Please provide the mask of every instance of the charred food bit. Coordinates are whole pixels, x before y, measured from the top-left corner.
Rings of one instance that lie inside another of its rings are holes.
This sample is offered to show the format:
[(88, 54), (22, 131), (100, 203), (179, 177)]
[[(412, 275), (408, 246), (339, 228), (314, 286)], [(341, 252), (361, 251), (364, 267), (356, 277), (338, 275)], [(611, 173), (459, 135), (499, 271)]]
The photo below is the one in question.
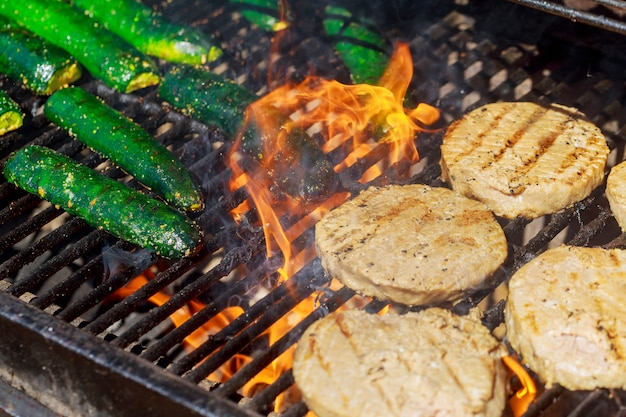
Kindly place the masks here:
[(505, 313), (507, 337), (511, 345), (522, 357), (523, 361), (549, 386), (557, 384), (571, 390), (592, 390), (598, 388), (626, 388), (626, 308), (623, 301), (626, 297), (626, 254), (625, 250), (566, 246), (548, 250), (521, 267), (510, 279), (509, 292)]
[[(239, 148), (248, 160), (252, 162), (251, 166), (260, 166), (258, 175), (267, 175), (276, 186), (274, 195), (278, 199), (287, 197), (296, 199), (302, 204), (315, 203), (329, 198), (340, 189), (339, 181), (334, 171), (332, 164), (322, 150), (317, 142), (300, 127), (294, 127), (288, 130), (281, 129), (286, 123), (287, 117), (276, 110), (266, 109), (260, 117), (268, 117), (274, 120), (271, 129), (267, 123), (262, 129), (254, 117), (248, 117), (240, 138)], [(239, 161), (240, 164), (246, 165), (246, 161)]]
[(43, 112), (52, 122), (65, 129), (72, 135), (97, 152), (105, 156), (145, 185), (164, 197), (166, 201), (183, 210), (201, 210), (204, 205), (200, 190), (185, 167), (162, 145), (149, 133), (118, 111), (108, 106), (98, 98), (79, 87), (70, 87), (58, 91), (49, 98)]
[(42, 38), (33, 34), (14, 23), (10, 23), (7, 19), (0, 17), (0, 72), (5, 74), (14, 80), (21, 83), (36, 94), (48, 95), (60, 88), (72, 83), (80, 78), (82, 74), (80, 67), (76, 60), (63, 50), (53, 45)]
[(347, 310), (333, 313), (312, 324), (301, 337), (294, 355), (293, 375), (307, 405), (318, 417), (377, 417), (382, 416), (403, 417), (416, 416), (427, 417), (446, 416), (501, 417), (504, 409), (507, 395), (507, 374), (500, 358), (506, 354), (506, 350), (479, 321), (471, 317), (461, 317), (441, 308), (430, 308), (417, 313), (375, 315), (359, 310)]
[(402, 186), (370, 187), (359, 195), (330, 212), (316, 224), (315, 243), (323, 266), (329, 275), (362, 294), (409, 305), (436, 304), (453, 302), (481, 288), (506, 259), (508, 252), (506, 239), (503, 230), (485, 204), (467, 198), (445, 188), (415, 184)]
[(353, 15), (349, 10), (338, 6), (325, 6), (324, 25), (326, 33), (330, 38), (336, 50), (351, 74), (353, 83), (377, 84), (386, 69), (389, 59), (388, 51), (389, 46), (376, 29), (374, 22), (366, 18)]
[(455, 191), (483, 202), (497, 215), (508, 218), (522, 217), (533, 218), (559, 211), (587, 197), (603, 180), (609, 150), (602, 132), (581, 113), (575, 109), (559, 105), (543, 106), (529, 102), (512, 103), (500, 102), (486, 105), (474, 110), (449, 126), (443, 141), (441, 163), (442, 175)]
[(70, 214), (81, 218), (91, 225), (105, 230), (127, 241), (153, 251), (162, 256), (169, 258), (177, 258), (192, 255), (200, 249), (202, 241), (202, 235), (197, 225), (182, 213), (162, 202), (130, 188), (126, 185), (94, 171), (53, 150), (43, 147), (32, 145), (15, 152), (5, 164), (4, 174), (8, 181), (30, 193), (34, 194), (65, 210)]
[(115, 33), (142, 52), (168, 61), (192, 64), (202, 64), (216, 60), (222, 55), (223, 51), (210, 36), (189, 26), (181, 25), (167, 19), (163, 15), (135, 0), (73, 0), (73, 4), (100, 23), (105, 28)]
[(0, 0), (0, 14), (22, 26), (72, 55), (96, 78), (102, 80), (106, 85), (119, 91), (128, 93), (145, 87), (157, 84), (159, 80), (158, 68), (150, 58), (116, 35), (102, 27), (99, 23), (85, 15), (83, 11), (61, 0), (30, 0), (26, 1)]
[(8, 132), (17, 129), (23, 125), (23, 115), (19, 106), (6, 92), (0, 90), (0, 135), (3, 135)]

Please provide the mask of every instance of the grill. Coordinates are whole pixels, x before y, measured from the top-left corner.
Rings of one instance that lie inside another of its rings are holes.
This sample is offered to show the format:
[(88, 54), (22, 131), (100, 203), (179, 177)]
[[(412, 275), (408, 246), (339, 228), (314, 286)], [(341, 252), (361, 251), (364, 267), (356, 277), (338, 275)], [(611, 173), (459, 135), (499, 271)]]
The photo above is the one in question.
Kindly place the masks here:
[(584, 0), (580, 1), (576, 0), (557, 2), (529, 0), (512, 0), (518, 3), (544, 12), (563, 17), (607, 30), (622, 34), (626, 34), (626, 24), (622, 18), (626, 12), (626, 3), (620, 0)]
[[(0, 415), (110, 415), (245, 416), (274, 415), (276, 398), (295, 389), (290, 369), (243, 397), (241, 388), (293, 345), (311, 322), (358, 298), (349, 288), (332, 286), (316, 258), (285, 282), (278, 280), (277, 263), (267, 259), (262, 229), (249, 225), (236, 224), (228, 212), (248, 198), (244, 189), (228, 192), (226, 186), (230, 173), (223, 161), (232, 141), (216, 128), (199, 123), (177, 113), (152, 88), (124, 96), (85, 76), (79, 84), (138, 122), (172, 150), (201, 182), (207, 198), (207, 209), (196, 219), (206, 232), (206, 247), (195, 257), (167, 262), (141, 250), (128, 259), (132, 246), (2, 182), (0, 186), (0, 332)], [(557, 103), (577, 107), (604, 131), (611, 148), (609, 168), (624, 159), (623, 137), (626, 119), (625, 38), (614, 31), (573, 22), (568, 12), (555, 14), (509, 2), (489, 4), (393, 0), (372, 4), (369, 10), (387, 37), (409, 42), (413, 54), (415, 73), (408, 98), (433, 104), (442, 110), (442, 127), (479, 105), (501, 100)], [(348, 74), (328, 41), (320, 35), (320, 8), (301, 0), (290, 3), (297, 22), (276, 50), (271, 35), (243, 20), (238, 2), (180, 0), (154, 5), (172, 19), (199, 27), (219, 38), (227, 53), (212, 69), (260, 94), (268, 92), (268, 68), (281, 68), (277, 81), (299, 80), (310, 73), (347, 82)], [(532, 221), (500, 219), (510, 245), (510, 257), (490, 286), (450, 307), (461, 315), (478, 306), (484, 309), (484, 324), (496, 332), (503, 320), (504, 285), (513, 272), (545, 249), (562, 244), (624, 248), (626, 239), (612, 217), (601, 186), (589, 197), (564, 211)], [(52, 147), (119, 180), (127, 176), (42, 117), (43, 98), (31, 95), (9, 80), (0, 77), (0, 83), (27, 113), (24, 127), (0, 140), (0, 157), (3, 163), (11, 152), (30, 143)], [(623, 416), (626, 393), (615, 390), (572, 392), (557, 386), (541, 391), (525, 416)], [(419, 135), (420, 166), (410, 181), (442, 186), (438, 163), (442, 132)], [(194, 331), (235, 305), (244, 311), (193, 350), (184, 342)], [(314, 293), (315, 307), (279, 339), (268, 341), (266, 330)], [(208, 377), (241, 354), (249, 359), (229, 378), (217, 384)], [(146, 269), (156, 276), (123, 299), (113, 295)], [(196, 301), (204, 306), (182, 325), (173, 326), (170, 317)], [(305, 416), (308, 410), (297, 396), (279, 412), (285, 416)], [(358, 299), (361, 307), (375, 313), (386, 305), (378, 300)], [(148, 300), (159, 292), (168, 294), (169, 299), (158, 307)], [(347, 181), (342, 186), (355, 193), (360, 187)], [(311, 243), (312, 230), (306, 231), (301, 240)]]

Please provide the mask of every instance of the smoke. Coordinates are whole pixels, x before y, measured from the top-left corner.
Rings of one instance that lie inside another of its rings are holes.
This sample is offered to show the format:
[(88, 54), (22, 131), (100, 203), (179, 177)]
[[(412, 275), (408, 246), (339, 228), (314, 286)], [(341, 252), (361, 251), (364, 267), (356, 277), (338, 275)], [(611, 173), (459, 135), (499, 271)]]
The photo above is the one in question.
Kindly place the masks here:
[(104, 281), (108, 280), (109, 278), (129, 269), (133, 269), (139, 272), (148, 268), (153, 263), (153, 256), (151, 252), (145, 249), (141, 249), (131, 252), (115, 247), (105, 246), (102, 250), (102, 259), (104, 267), (103, 278)]

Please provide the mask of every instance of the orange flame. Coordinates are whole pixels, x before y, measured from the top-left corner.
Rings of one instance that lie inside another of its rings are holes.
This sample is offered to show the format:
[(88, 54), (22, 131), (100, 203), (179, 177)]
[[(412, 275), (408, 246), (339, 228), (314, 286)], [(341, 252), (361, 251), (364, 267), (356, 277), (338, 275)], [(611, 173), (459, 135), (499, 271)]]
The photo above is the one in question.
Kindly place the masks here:
[[(312, 198), (302, 195), (300, 184), (295, 193), (280, 188), (294, 188), (294, 182), (306, 183), (308, 174), (304, 158), (314, 158), (328, 162), (332, 169), (328, 173), (315, 164), (313, 176), (322, 172), (322, 180), (337, 181), (332, 173), (343, 173), (381, 146), (387, 147), (383, 157), (367, 166), (359, 174), (358, 181), (365, 184), (377, 178), (389, 167), (401, 161), (407, 161), (411, 166), (420, 159), (415, 143), (415, 133), (426, 130), (421, 126), (435, 123), (440, 115), (439, 110), (423, 103), (412, 109), (405, 109), (403, 101), (413, 74), (412, 60), (408, 44), (399, 43), (378, 86), (364, 84), (348, 85), (315, 77), (307, 77), (301, 84), (282, 86), (250, 105), (247, 111), (245, 125), (227, 161), (234, 174), (230, 185), (231, 191), (245, 186), (256, 208), (265, 234), (268, 258), (274, 256), (277, 248), (284, 258), (284, 266), (279, 271), (284, 280), (290, 277), (313, 257), (314, 253), (300, 255), (302, 261), (294, 261), (296, 254), (292, 242), (304, 231), (309, 229), (328, 211), (344, 202), (349, 196), (348, 192), (336, 190), (329, 184), (315, 184), (322, 190)], [(248, 202), (233, 211), (236, 220), (251, 207)], [(318, 131), (322, 137), (322, 143), (318, 143), (309, 135)], [(288, 223), (295, 218), (296, 225)], [(298, 152), (299, 148), (304, 148), (305, 152)], [(304, 155), (310, 151), (315, 155)]]
[[(268, 258), (281, 252), (284, 264), (278, 271), (283, 279), (287, 279), (316, 257), (315, 249), (309, 244), (302, 249), (294, 242), (328, 212), (349, 198), (350, 194), (339, 187), (336, 174), (347, 172), (364, 185), (381, 176), (387, 169), (404, 160), (409, 168), (420, 159), (414, 140), (416, 133), (425, 130), (422, 126), (434, 124), (441, 115), (436, 108), (421, 103), (413, 109), (404, 109), (404, 98), (413, 74), (412, 60), (408, 45), (401, 43), (397, 47), (388, 67), (378, 86), (362, 84), (347, 85), (317, 77), (307, 77), (301, 84), (281, 86), (248, 107), (244, 126), (227, 160), (234, 176), (229, 184), (231, 191), (244, 187), (251, 198), (231, 212), (237, 222), (254, 206), (265, 234)], [(313, 310), (317, 294), (313, 294), (267, 330), (270, 346)], [(293, 346), (281, 355), (242, 388), (243, 395), (254, 391), (257, 384), (270, 384), (292, 366)], [(379, 147), (385, 147), (376, 160), (364, 162), (362, 169), (353, 172), (357, 162), (362, 162)], [(275, 410), (279, 412), (291, 392), (287, 391), (276, 399)], [(238, 357), (236, 366), (245, 366), (250, 360)], [(309, 176), (315, 180), (312, 191), (307, 189)], [(379, 313), (386, 314), (388, 306)]]
[(525, 369), (514, 356), (505, 356), (501, 358), (506, 367), (519, 378), (522, 388), (513, 394), (509, 400), (509, 404), (514, 417), (520, 417), (525, 414), (529, 406), (535, 398), (537, 390), (534, 381)]

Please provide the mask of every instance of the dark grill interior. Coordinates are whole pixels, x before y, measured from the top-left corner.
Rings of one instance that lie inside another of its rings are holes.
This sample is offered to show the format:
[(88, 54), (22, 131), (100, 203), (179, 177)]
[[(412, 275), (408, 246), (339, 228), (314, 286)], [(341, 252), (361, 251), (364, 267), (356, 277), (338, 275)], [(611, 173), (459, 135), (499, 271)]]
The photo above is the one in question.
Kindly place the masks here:
[[(0, 327), (3, 336), (0, 358), (0, 414), (9, 410), (35, 410), (41, 415), (142, 415), (270, 415), (277, 397), (294, 385), (290, 370), (282, 373), (271, 385), (257, 387), (252, 398), (241, 398), (241, 387), (293, 345), (310, 323), (350, 301), (355, 294), (347, 288), (332, 288), (317, 259), (281, 284), (276, 271), (281, 262), (266, 259), (263, 231), (254, 225), (255, 212), (248, 214), (250, 225), (236, 225), (228, 212), (248, 198), (243, 188), (230, 194), (226, 187), (230, 174), (223, 161), (232, 141), (216, 128), (192, 121), (161, 101), (153, 88), (124, 96), (85, 76), (79, 84), (136, 121), (169, 147), (201, 182), (207, 198), (207, 209), (196, 218), (206, 233), (206, 248), (195, 257), (170, 262), (141, 251), (122, 259), (133, 247), (3, 182), (0, 187)], [(354, 8), (372, 16), (389, 39), (409, 41), (416, 69), (408, 98), (432, 104), (442, 110), (441, 128), (479, 105), (502, 100), (558, 103), (579, 108), (606, 133), (611, 149), (610, 167), (624, 159), (623, 135), (626, 118), (625, 64), (626, 39), (621, 34), (508, 2), (418, 2), (394, 0)], [(242, 19), (238, 2), (184, 0), (154, 5), (174, 20), (199, 27), (221, 40), (226, 53), (213, 70), (261, 94), (268, 91), (268, 78), (277, 84), (314, 74), (347, 82), (348, 74), (320, 29), (320, 6), (302, 1), (290, 3), (296, 22), (276, 46), (270, 35)], [(510, 245), (510, 257), (489, 287), (451, 307), (460, 315), (479, 305), (485, 310), (484, 323), (493, 330), (502, 323), (503, 285), (514, 271), (546, 248), (562, 243), (617, 248), (625, 247), (625, 239), (611, 214), (601, 186), (590, 197), (559, 213), (530, 222), (525, 220), (501, 221)], [(33, 96), (11, 81), (0, 77), (0, 85), (19, 101), (26, 115), (25, 126), (0, 140), (0, 157), (3, 163), (11, 152), (30, 143), (52, 147), (117, 179), (127, 175), (71, 138), (63, 131), (47, 122), (41, 111), (45, 98)], [(556, 387), (542, 391), (526, 416), (623, 416), (626, 397), (622, 391), (572, 392)], [(418, 147), (424, 166), (410, 181), (442, 186), (438, 161), (442, 132), (418, 135)], [(194, 349), (184, 347), (184, 338), (234, 304), (246, 311)], [(314, 310), (271, 345), (265, 331), (302, 301), (318, 291)], [(214, 384), (206, 378), (239, 353), (252, 359), (224, 383)], [(111, 296), (147, 268), (155, 273), (154, 278), (124, 299)], [(168, 317), (195, 300), (205, 306), (180, 327), (174, 327)], [(281, 415), (302, 416), (308, 412), (303, 402), (296, 400), (287, 404)], [(172, 297), (159, 308), (147, 300), (161, 291)], [(367, 299), (363, 307), (375, 313), (386, 303)], [(342, 186), (355, 193), (359, 187), (346, 180)], [(311, 229), (302, 236), (303, 245), (311, 244)], [(269, 62), (270, 51), (279, 57)], [(393, 181), (392, 172), (383, 178)]]

